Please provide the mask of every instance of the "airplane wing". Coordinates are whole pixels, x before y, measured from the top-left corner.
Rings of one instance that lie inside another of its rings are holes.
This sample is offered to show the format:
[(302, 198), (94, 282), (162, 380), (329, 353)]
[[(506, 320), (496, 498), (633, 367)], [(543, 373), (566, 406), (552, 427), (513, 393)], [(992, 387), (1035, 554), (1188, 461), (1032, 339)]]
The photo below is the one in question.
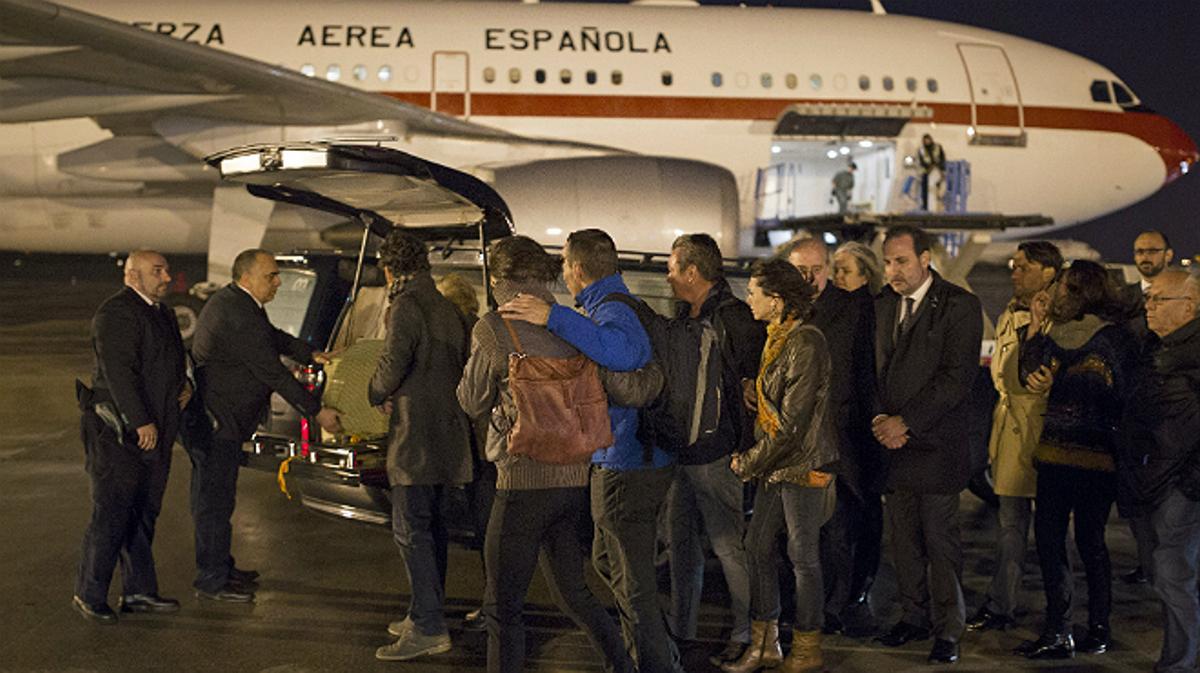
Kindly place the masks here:
[(608, 152), (616, 150), (581, 143), (524, 137), (460, 119), (369, 92), (307, 76), (288, 69), (162, 35), (42, 0), (0, 0), (0, 123), (29, 122), (89, 116), (117, 135), (141, 134), (161, 116), (182, 116), (253, 125), (327, 127), (388, 119), (393, 130), (398, 124), (405, 135), (422, 134)]

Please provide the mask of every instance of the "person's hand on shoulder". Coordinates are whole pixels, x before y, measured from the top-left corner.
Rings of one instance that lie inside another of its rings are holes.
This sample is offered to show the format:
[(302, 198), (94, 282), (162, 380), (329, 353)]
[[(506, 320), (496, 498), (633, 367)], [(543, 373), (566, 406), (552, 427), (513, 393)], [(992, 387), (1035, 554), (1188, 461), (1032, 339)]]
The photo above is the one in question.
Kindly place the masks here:
[(519, 320), (542, 326), (547, 324), (551, 308), (550, 304), (539, 298), (525, 294), (520, 294), (515, 298), (499, 307), (499, 313), (503, 318), (511, 320)]

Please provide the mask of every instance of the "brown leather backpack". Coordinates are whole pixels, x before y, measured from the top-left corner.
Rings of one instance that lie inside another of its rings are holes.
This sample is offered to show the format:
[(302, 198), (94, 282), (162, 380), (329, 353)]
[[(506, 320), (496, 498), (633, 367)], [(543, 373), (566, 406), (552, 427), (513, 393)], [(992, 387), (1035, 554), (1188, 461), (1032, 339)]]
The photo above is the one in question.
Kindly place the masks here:
[(542, 463), (566, 465), (588, 462), (595, 451), (612, 445), (614, 441), (608, 411), (607, 396), (601, 382), (597, 365), (582, 354), (568, 358), (556, 358), (533, 356), (524, 353), (518, 337), (509, 320), (503, 320), (517, 352), (510, 353), (508, 384), (517, 415), (507, 437), (507, 451), (513, 455), (522, 455)]

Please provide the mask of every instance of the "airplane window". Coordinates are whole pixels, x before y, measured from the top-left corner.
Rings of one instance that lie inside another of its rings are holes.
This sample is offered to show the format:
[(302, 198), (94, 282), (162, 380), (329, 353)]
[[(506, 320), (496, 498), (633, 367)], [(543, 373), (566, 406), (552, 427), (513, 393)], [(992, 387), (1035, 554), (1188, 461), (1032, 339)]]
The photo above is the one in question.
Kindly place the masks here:
[(483, 71), (482, 75), (483, 79), (486, 83), (494, 83), (496, 74), (494, 68), (490, 67), (486, 67)]
[(621, 85), (623, 82), (623, 75), (622, 71), (618, 70), (613, 70), (611, 76), (612, 84), (617, 85)]
[(889, 76), (885, 76), (882, 80), (882, 85), (885, 91), (892, 91), (894, 88), (894, 83), (893, 78)]
[(711, 78), (711, 82), (714, 87), (721, 87), (723, 83), (723, 79), (722, 74), (718, 72), (713, 72)]
[(315, 77), (315, 67), (311, 64), (303, 64), (300, 68), (300, 72), (304, 75), (310, 77)]
[(773, 84), (773, 76), (769, 73), (763, 73), (760, 78), (761, 84), (763, 88), (771, 88)]
[(1090, 93), (1091, 91), (1091, 99), (1095, 102), (1109, 103), (1113, 101), (1110, 92), (1108, 82), (1103, 80), (1094, 80), (1091, 84)]
[(906, 77), (905, 83), (906, 89), (910, 92), (916, 92), (918, 86), (917, 79), (913, 77)]
[(509, 78), (510, 82), (515, 84), (521, 82), (521, 72), (519, 68), (514, 67), (509, 69)]
[(861, 90), (866, 91), (870, 89), (870, 77), (863, 75), (858, 78), (858, 85)]
[(587, 70), (585, 76), (586, 82), (590, 85), (596, 84), (597, 80), (597, 75), (596, 71), (592, 70)]
[(352, 71), (353, 77), (356, 81), (362, 81), (366, 79), (367, 75), (367, 69), (364, 65), (358, 64), (360, 65), (355, 65)]
[(938, 84), (937, 80), (933, 78), (929, 78), (927, 81), (927, 88), (930, 93), (937, 93), (938, 89)]
[(798, 80), (797, 76), (793, 73), (789, 73), (785, 75), (785, 84), (788, 89), (795, 89), (798, 85)]
[(572, 80), (572, 72), (568, 69), (562, 69), (560, 72), (560, 81), (564, 84), (570, 84)]
[(667, 86), (671, 86), (673, 83), (673, 75), (671, 71), (663, 71), (661, 74), (661, 80), (663, 85)]
[(810, 77), (810, 85), (813, 90), (819, 90), (822, 86), (822, 77), (818, 74), (813, 73)]
[(545, 83), (546, 79), (546, 74), (544, 69), (539, 68), (535, 70), (535, 81), (540, 84)]
[(392, 74), (392, 70), (390, 66), (384, 65), (379, 68), (377, 74), (378, 79), (385, 82), (390, 81)]
[(1119, 82), (1113, 81), (1113, 89), (1115, 102), (1123, 107), (1132, 106), (1136, 103), (1133, 95), (1128, 88)]
[(340, 80), (341, 72), (340, 66), (335, 64), (327, 67), (325, 78), (329, 81), (334, 82)]

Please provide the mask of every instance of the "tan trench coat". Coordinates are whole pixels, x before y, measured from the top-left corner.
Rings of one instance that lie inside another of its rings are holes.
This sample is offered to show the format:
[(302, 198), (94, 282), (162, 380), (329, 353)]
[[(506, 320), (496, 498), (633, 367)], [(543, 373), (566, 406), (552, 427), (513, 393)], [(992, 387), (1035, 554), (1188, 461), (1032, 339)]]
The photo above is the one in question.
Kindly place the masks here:
[(991, 372), (994, 385), (1000, 396), (994, 411), (989, 447), (989, 455), (994, 482), (994, 490), (997, 495), (1033, 498), (1036, 494), (1036, 471), (1031, 460), (1041, 434), (1046, 406), (1046, 395), (1032, 393), (1020, 384), (1018, 376), (1018, 357), (1020, 345), (1017, 330), (1029, 324), (1030, 316), (1028, 310), (1015, 310), (1011, 303), (997, 320), (995, 349), (991, 363)]

